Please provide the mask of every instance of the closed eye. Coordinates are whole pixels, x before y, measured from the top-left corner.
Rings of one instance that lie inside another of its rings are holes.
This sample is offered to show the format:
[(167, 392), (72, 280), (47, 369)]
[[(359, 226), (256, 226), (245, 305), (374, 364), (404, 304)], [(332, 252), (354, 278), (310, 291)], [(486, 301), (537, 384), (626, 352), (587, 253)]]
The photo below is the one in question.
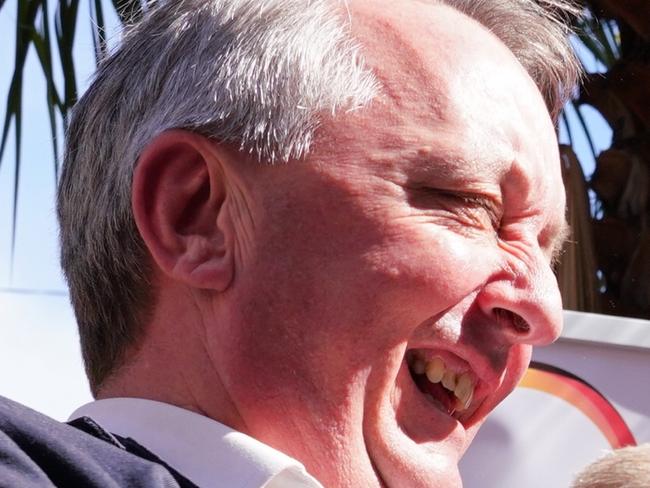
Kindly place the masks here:
[(491, 197), (469, 192), (446, 190), (422, 186), (413, 189), (414, 193), (410, 203), (418, 208), (429, 208), (442, 207), (450, 212), (459, 213), (463, 216), (467, 217), (474, 225), (484, 227), (488, 223), (497, 234), (501, 226), (502, 215), (501, 204), (495, 199)]
[(498, 233), (501, 227), (502, 213), (500, 210), (500, 205), (491, 198), (477, 195), (460, 193), (452, 196), (461, 200), (466, 207), (470, 208), (483, 210), (488, 217), (494, 230)]

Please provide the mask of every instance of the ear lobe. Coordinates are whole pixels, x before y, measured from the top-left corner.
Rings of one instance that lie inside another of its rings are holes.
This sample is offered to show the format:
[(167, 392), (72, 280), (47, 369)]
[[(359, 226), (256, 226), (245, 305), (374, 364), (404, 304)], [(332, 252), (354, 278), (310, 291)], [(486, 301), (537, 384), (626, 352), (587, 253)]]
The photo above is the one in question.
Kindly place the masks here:
[(158, 135), (145, 149), (139, 159), (134, 172), (132, 188), (132, 206), (137, 227), (154, 261), (161, 271), (173, 279), (194, 287), (222, 291), (227, 288), (233, 278), (232, 237), (228, 228), (221, 224), (226, 221), (221, 214), (226, 211), (224, 204), (227, 185), (222, 164), (209, 141), (199, 135), (179, 130), (171, 130)]

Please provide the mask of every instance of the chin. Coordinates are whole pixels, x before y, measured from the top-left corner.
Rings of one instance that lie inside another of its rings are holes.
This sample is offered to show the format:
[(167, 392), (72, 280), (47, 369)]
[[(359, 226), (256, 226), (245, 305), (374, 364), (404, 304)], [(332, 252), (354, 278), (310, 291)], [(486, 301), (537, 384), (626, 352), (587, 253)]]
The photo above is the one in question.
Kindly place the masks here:
[(378, 388), (375, 396), (369, 397), (364, 419), (364, 439), (376, 480), (372, 485), (396, 488), (423, 487), (456, 488), (463, 487), (457, 464), (488, 415), (514, 388), (525, 371), (529, 357), (525, 352), (510, 358), (509, 367), (497, 370), (475, 359), (444, 348), (418, 345), (407, 350), (400, 365), (392, 389)]

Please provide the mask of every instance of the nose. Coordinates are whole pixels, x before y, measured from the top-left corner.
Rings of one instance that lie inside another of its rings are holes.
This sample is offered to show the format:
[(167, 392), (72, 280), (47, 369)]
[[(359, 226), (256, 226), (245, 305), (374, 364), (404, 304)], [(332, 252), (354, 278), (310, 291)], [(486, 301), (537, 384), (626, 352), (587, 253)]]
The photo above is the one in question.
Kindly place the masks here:
[(542, 252), (538, 251), (535, 256), (524, 261), (520, 260), (510, 263), (510, 269), (496, 274), (487, 282), (477, 297), (478, 304), (482, 311), (491, 318), (496, 327), (496, 333), (502, 336), (503, 340), (509, 343), (522, 343), (534, 345), (543, 345), (551, 343), (559, 337), (563, 326), (563, 317), (562, 302), (556, 278)]

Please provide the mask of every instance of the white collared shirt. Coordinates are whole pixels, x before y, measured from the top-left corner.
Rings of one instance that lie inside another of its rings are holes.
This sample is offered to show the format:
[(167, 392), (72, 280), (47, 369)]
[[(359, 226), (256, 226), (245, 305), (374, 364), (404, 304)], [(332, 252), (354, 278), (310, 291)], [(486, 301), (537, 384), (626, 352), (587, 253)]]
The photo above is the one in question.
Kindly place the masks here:
[(95, 401), (80, 407), (70, 416), (70, 420), (85, 416), (90, 417), (105, 430), (123, 437), (130, 437), (153, 453), (192, 482), (202, 488), (324, 488), (317, 480), (307, 473), (303, 465), (296, 460), (247, 435), (234, 430), (212, 419), (178, 407), (155, 401), (133, 398), (114, 398)]

